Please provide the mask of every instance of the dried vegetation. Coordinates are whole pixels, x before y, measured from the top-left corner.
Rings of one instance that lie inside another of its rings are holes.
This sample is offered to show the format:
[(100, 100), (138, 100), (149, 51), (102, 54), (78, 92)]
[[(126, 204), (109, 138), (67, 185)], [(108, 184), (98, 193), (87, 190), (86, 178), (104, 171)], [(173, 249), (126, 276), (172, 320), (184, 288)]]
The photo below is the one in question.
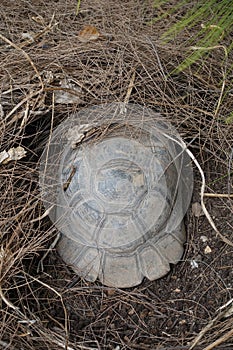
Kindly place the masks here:
[[(152, 1), (83, 1), (76, 16), (76, 1), (66, 0), (10, 1), (2, 0), (0, 6), (0, 83), (0, 151), (7, 151), (11, 148), (21, 146), (27, 153), (26, 157), (0, 165), (1, 210), (0, 225), (1, 239), (0, 262), (0, 287), (1, 305), (0, 348), (5, 349), (70, 349), (197, 349), (232, 349), (232, 303), (228, 304), (225, 309), (218, 309), (233, 298), (232, 247), (224, 242), (215, 233), (204, 216), (195, 214), (190, 210), (187, 216), (188, 241), (183, 261), (175, 267), (169, 275), (155, 282), (144, 281), (139, 287), (128, 290), (117, 290), (104, 287), (97, 283), (89, 284), (77, 277), (59, 258), (54, 249), (44, 256), (58, 233), (45, 214), (40, 198), (38, 183), (38, 170), (40, 158), (45, 143), (54, 127), (70, 114), (83, 107), (106, 102), (128, 100), (134, 103), (144, 104), (159, 112), (177, 128), (198, 160), (204, 172), (207, 184), (205, 191), (216, 196), (204, 198), (206, 205), (218, 229), (223, 235), (233, 242), (232, 197), (228, 196), (232, 191), (233, 124), (225, 122), (233, 110), (232, 85), (232, 53), (227, 54), (223, 48), (230, 39), (228, 35), (205, 59), (201, 59), (179, 74), (169, 74), (182, 62), (189, 44), (188, 39), (198, 30), (199, 22), (190, 33), (187, 28), (171, 42), (165, 44), (158, 38), (181, 14), (167, 16), (153, 24), (149, 24), (152, 19), (163, 14), (163, 7), (154, 9)], [(79, 33), (88, 25), (98, 29), (96, 38), (80, 40)], [(193, 202), (200, 202), (200, 174), (195, 171), (195, 186)], [(61, 92), (69, 97), (73, 103), (66, 104), (61, 99)], [(175, 0), (166, 6), (173, 6)]]

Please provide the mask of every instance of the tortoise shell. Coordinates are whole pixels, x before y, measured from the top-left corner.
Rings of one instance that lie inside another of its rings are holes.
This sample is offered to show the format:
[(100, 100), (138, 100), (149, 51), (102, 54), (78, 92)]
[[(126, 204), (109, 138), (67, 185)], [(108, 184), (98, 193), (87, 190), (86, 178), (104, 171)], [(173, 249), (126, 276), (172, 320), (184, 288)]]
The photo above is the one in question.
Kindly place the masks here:
[(98, 278), (105, 285), (124, 288), (140, 284), (144, 276), (151, 280), (160, 278), (170, 270), (170, 263), (177, 263), (183, 254), (183, 244), (186, 238), (183, 222), (183, 218), (190, 202), (192, 191), (192, 169), (189, 158), (180, 142), (180, 137), (173, 127), (158, 114), (150, 109), (136, 105), (126, 105), (119, 103), (112, 103), (82, 110), (68, 118), (54, 131), (42, 157), (40, 179), (43, 201), (46, 208), (52, 207), (50, 217), (62, 234), (58, 247), (58, 251), (65, 262), (72, 266), (76, 273), (90, 281), (94, 281)]

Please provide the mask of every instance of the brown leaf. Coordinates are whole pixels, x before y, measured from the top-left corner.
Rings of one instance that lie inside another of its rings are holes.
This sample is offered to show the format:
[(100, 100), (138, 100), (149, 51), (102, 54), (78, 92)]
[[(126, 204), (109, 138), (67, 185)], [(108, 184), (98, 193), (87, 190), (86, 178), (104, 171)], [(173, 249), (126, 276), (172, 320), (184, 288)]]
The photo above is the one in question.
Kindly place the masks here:
[(100, 32), (98, 31), (96, 27), (88, 25), (89, 26), (86, 26), (79, 32), (78, 37), (79, 41), (83, 42), (84, 43), (91, 41), (97, 40), (100, 36)]

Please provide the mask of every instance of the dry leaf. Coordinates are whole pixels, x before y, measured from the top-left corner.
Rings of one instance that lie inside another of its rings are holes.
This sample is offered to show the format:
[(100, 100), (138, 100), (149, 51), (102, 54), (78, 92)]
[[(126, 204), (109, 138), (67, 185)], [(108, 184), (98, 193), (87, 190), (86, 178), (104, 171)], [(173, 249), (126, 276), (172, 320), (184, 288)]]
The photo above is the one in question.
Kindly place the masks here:
[(98, 31), (96, 27), (88, 25), (89, 26), (86, 26), (79, 32), (78, 37), (79, 41), (83, 42), (84, 43), (91, 41), (97, 40), (100, 36), (100, 32)]
[(26, 155), (26, 152), (23, 147), (19, 146), (18, 147), (9, 149), (9, 151), (4, 150), (4, 151), (0, 153), (0, 164), (6, 164), (11, 161), (16, 160), (18, 160), (22, 158)]
[[(66, 104), (81, 103), (82, 101), (81, 99), (82, 89), (73, 82), (68, 79), (64, 79), (60, 81), (60, 84), (61, 90), (55, 90), (54, 95), (55, 93), (55, 103)], [(70, 93), (69, 91), (70, 89)]]

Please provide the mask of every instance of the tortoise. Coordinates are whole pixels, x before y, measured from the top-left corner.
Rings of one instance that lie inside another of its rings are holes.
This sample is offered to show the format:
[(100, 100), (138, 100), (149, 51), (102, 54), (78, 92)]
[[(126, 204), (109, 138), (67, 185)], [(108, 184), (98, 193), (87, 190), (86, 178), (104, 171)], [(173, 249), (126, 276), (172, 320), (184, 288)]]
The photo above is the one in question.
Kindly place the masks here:
[(40, 174), (40, 183), (43, 202), (45, 207), (50, 209), (50, 218), (62, 235), (57, 247), (59, 253), (65, 262), (71, 266), (76, 273), (88, 281), (98, 280), (107, 286), (125, 288), (136, 286), (141, 283), (144, 277), (150, 280), (158, 279), (169, 272), (171, 264), (175, 264), (181, 259), (186, 235), (183, 220), (191, 199), (192, 191), (192, 168), (190, 159), (181, 142), (181, 138), (175, 129), (159, 114), (148, 108), (134, 104), (110, 103), (83, 109), (69, 117), (55, 129), (42, 155)]

